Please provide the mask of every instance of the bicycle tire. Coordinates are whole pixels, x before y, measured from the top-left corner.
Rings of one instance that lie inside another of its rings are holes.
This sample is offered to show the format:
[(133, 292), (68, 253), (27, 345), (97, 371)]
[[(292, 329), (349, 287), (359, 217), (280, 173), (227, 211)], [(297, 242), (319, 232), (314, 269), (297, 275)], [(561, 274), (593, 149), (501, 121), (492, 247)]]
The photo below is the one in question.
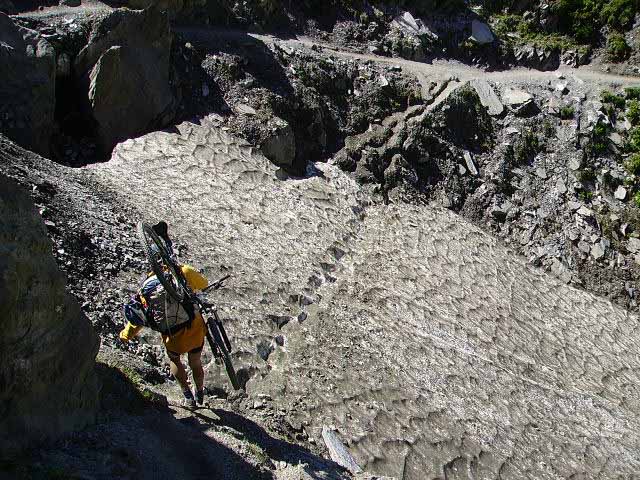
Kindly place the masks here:
[(219, 331), (216, 323), (210, 319), (207, 323), (208, 330), (215, 341), (219, 354), (219, 358), (221, 358), (224, 364), (226, 371), (234, 390), (238, 390), (243, 389), (238, 378), (229, 353)]
[[(186, 282), (180, 269), (171, 258), (165, 246), (164, 242), (149, 225), (139, 221), (138, 226), (138, 234), (143, 245), (144, 250), (153, 272), (168, 294), (176, 301), (182, 302), (187, 294), (185, 286)], [(157, 255), (153, 252), (153, 246), (155, 246), (163, 263), (165, 268), (158, 261)], [(166, 270), (173, 279), (173, 283), (168, 277)]]

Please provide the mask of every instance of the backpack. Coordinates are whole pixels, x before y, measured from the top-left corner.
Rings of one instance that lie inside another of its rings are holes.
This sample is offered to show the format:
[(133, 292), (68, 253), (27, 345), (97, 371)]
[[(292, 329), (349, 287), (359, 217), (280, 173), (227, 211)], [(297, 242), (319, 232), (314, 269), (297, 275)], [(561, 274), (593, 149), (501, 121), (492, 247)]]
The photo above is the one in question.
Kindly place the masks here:
[(171, 335), (190, 325), (195, 316), (195, 306), (189, 301), (179, 302), (172, 298), (166, 291), (155, 275), (150, 275), (143, 283), (139, 293), (140, 300), (145, 310), (146, 326), (165, 335)]

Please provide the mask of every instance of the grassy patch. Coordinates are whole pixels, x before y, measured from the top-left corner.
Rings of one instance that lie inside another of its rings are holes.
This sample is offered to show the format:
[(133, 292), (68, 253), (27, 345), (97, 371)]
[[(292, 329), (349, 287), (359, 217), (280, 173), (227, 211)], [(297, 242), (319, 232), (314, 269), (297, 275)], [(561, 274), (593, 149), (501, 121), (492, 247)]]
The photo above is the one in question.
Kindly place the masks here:
[(640, 87), (628, 87), (624, 89), (624, 90), (626, 98), (630, 100), (640, 100)]
[(636, 206), (640, 208), (640, 191), (638, 192), (636, 192), (633, 197), (633, 201)]
[(575, 114), (575, 110), (573, 106), (565, 106), (560, 109), (560, 118), (564, 120), (566, 120), (573, 119)]
[(560, 27), (563, 32), (575, 38), (579, 43), (597, 44), (600, 31), (606, 24), (611, 30), (622, 31), (628, 30), (632, 25), (639, 6), (637, 0), (558, 0), (552, 3), (553, 12), (560, 17)]
[(606, 103), (613, 105), (616, 109), (624, 109), (626, 104), (625, 96), (614, 94), (608, 90), (604, 90), (601, 94), (601, 102)]
[(635, 153), (628, 158), (624, 163), (625, 169), (630, 173), (634, 175), (640, 175), (640, 153)]
[(592, 156), (596, 156), (604, 154), (608, 149), (608, 135), (610, 127), (603, 123), (600, 122), (595, 125), (591, 135), (591, 139), (587, 148), (588, 153)]
[(610, 60), (615, 62), (619, 62), (624, 60), (628, 58), (631, 52), (631, 48), (627, 43), (625, 39), (624, 35), (617, 33), (611, 33), (607, 41), (607, 54)]
[(626, 116), (630, 123), (634, 126), (640, 125), (640, 101), (636, 100), (629, 100), (627, 107)]

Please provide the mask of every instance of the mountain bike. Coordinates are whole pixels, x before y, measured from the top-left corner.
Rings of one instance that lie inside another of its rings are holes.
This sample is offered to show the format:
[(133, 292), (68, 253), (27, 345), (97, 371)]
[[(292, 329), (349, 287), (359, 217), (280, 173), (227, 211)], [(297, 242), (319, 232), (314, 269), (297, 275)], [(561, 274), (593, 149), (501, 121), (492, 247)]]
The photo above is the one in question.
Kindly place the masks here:
[[(138, 234), (153, 272), (168, 294), (175, 300), (182, 303), (189, 302), (197, 307), (205, 319), (206, 331), (206, 337), (215, 359), (223, 362), (233, 388), (237, 390), (242, 388), (234, 368), (230, 355), (232, 348), (222, 322), (219, 317), (216, 305), (205, 301), (201, 296), (194, 293), (189, 287), (175, 256), (168, 236), (161, 238), (150, 225), (140, 222), (138, 226)], [(205, 288), (202, 294), (212, 290), (216, 290), (224, 286), (224, 282), (231, 276), (227, 275)]]

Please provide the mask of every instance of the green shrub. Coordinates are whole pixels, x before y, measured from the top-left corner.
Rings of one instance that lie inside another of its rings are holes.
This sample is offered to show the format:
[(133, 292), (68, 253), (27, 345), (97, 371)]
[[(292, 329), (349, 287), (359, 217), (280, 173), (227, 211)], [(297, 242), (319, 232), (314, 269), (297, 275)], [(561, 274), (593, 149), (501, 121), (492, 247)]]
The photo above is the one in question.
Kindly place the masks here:
[(623, 109), (626, 105), (626, 101), (624, 97), (611, 93), (610, 91), (604, 90), (601, 94), (601, 99), (603, 103), (608, 103), (619, 109)]
[(597, 42), (599, 31), (604, 25), (608, 25), (611, 29), (621, 31), (627, 30), (632, 26), (636, 12), (640, 9), (638, 0), (558, 0), (552, 3), (553, 12), (559, 17), (561, 31), (572, 36), (578, 41), (591, 44)]
[(640, 87), (628, 87), (624, 89), (627, 100), (628, 99), (633, 100), (631, 99), (640, 100)]
[(630, 131), (629, 136), (627, 140), (627, 150), (631, 152), (640, 152), (640, 127), (636, 127)]
[(607, 136), (609, 132), (609, 126), (606, 124), (600, 122), (594, 126), (589, 144), (587, 148), (587, 151), (592, 157), (602, 155), (607, 151), (608, 147), (608, 141)]
[(640, 191), (638, 192), (636, 192), (633, 198), (635, 205), (640, 208)]
[(633, 24), (638, 7), (638, 0), (608, 0), (604, 2), (598, 2), (603, 4), (601, 12), (600, 19), (603, 23), (616, 30), (628, 30)]
[(541, 144), (536, 134), (530, 131), (528, 131), (517, 144), (515, 148), (515, 161), (519, 164), (525, 164), (532, 160), (541, 150)]
[(581, 182), (583, 183), (588, 182), (592, 182), (596, 180), (596, 174), (595, 172), (592, 168), (588, 167), (579, 171), (577, 175), (577, 179)]
[(636, 100), (632, 100), (628, 102), (628, 107), (626, 112), (626, 116), (630, 123), (635, 126), (640, 124), (640, 101)]
[(634, 175), (640, 175), (640, 153), (635, 153), (628, 158), (624, 163), (625, 169), (630, 173)]
[(566, 120), (574, 118), (575, 110), (573, 106), (565, 106), (560, 109), (560, 118), (564, 120)]
[(614, 33), (609, 36), (607, 43), (607, 53), (610, 59), (617, 62), (624, 60), (629, 56), (631, 52), (631, 48), (627, 43), (625, 39), (624, 35), (618, 33)]

